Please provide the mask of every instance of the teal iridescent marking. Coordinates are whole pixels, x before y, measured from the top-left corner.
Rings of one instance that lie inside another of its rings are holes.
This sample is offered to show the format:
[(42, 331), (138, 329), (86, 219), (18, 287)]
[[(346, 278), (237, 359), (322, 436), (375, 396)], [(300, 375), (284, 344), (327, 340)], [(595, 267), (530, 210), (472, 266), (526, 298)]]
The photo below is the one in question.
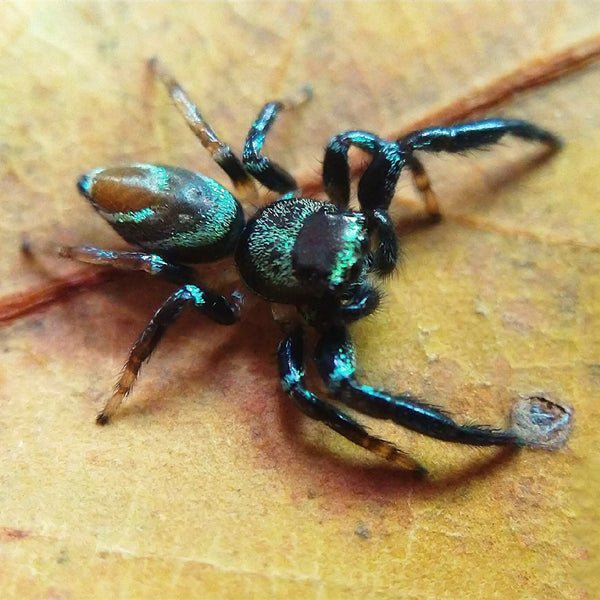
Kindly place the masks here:
[(150, 273), (159, 273), (168, 266), (168, 263), (158, 256), (154, 255), (150, 255), (149, 265), (149, 269)]
[(344, 349), (339, 349), (338, 353), (334, 356), (333, 363), (333, 369), (329, 376), (331, 383), (339, 385), (343, 381), (350, 379), (354, 376), (355, 370), (355, 357), (352, 348), (347, 347)]
[(186, 246), (201, 246), (216, 243), (228, 235), (237, 216), (238, 204), (232, 194), (218, 183), (207, 177), (202, 177), (204, 183), (207, 187), (212, 201), (201, 216), (201, 220), (195, 224), (195, 228), (187, 233), (183, 232), (174, 235), (172, 239), (179, 245)]
[(264, 144), (266, 136), (264, 132), (260, 132), (262, 133), (256, 135), (254, 139), (254, 143), (256, 147), (257, 146), (261, 148)]
[(159, 191), (164, 192), (168, 191), (170, 186), (170, 178), (169, 173), (166, 168), (159, 167), (155, 169), (156, 178), (155, 183), (156, 187)]
[(304, 376), (304, 371), (300, 369), (290, 366), (290, 372), (283, 375), (280, 380), (283, 391), (286, 393), (290, 392), (295, 386), (297, 386)]
[(77, 183), (77, 186), (80, 192), (87, 198), (93, 202), (92, 197), (92, 192), (95, 180), (96, 175), (97, 175), (106, 169), (102, 167), (98, 167), (87, 172), (80, 177)]
[(137, 211), (126, 212), (104, 213), (109, 221), (120, 223), (141, 223), (155, 215), (155, 208), (146, 207)]
[(293, 271), (292, 253), (299, 232), (303, 226), (307, 216), (329, 205), (316, 201), (300, 201), (296, 202), (292, 201), (279, 201), (268, 207), (257, 222), (254, 230), (248, 241), (248, 250), (253, 259), (255, 269), (258, 276), (278, 287), (285, 288), (300, 285)]
[(363, 226), (363, 219), (349, 219), (343, 235), (342, 246), (341, 250), (336, 254), (336, 260), (331, 272), (330, 283), (334, 287), (344, 282), (348, 270), (354, 266), (361, 255), (361, 251), (363, 243), (366, 238), (366, 232)]
[(179, 230), (171, 233), (167, 238), (158, 240), (143, 240), (143, 247), (155, 250), (168, 250), (176, 247), (181, 248), (196, 248), (216, 244), (228, 236), (238, 217), (238, 204), (233, 195), (221, 185), (209, 178), (198, 175), (206, 189), (202, 192), (211, 198), (211, 202), (204, 204), (202, 212), (196, 214), (182, 213), (178, 216), (179, 222)]
[(160, 165), (154, 165), (143, 163), (134, 163), (132, 166), (144, 171), (148, 187), (158, 192), (169, 192), (171, 185), (171, 174), (174, 169)]
[(281, 384), (282, 388), (285, 393), (288, 393), (297, 382), (296, 379), (287, 374), (285, 374), (281, 379)]
[(362, 132), (358, 131), (353, 133), (351, 140), (356, 146), (366, 151), (372, 152), (376, 150), (375, 136), (367, 132)]
[(206, 302), (204, 294), (201, 289), (196, 286), (191, 285), (187, 285), (182, 289), (192, 297), (195, 304), (198, 307), (205, 306)]

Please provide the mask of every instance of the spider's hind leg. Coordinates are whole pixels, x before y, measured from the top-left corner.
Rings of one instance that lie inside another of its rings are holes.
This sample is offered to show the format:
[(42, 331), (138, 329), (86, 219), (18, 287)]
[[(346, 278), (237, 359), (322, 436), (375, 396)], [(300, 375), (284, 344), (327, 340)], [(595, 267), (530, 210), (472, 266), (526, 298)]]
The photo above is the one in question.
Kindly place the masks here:
[(478, 446), (503, 445), (522, 445), (522, 441), (509, 431), (476, 424), (462, 425), (455, 422), (448, 414), (436, 407), (427, 404), (407, 394), (392, 395), (386, 392), (358, 383), (355, 377), (355, 364), (354, 349), (346, 328), (342, 326), (332, 326), (323, 333), (317, 345), (315, 359), (319, 372), (331, 391), (343, 402), (355, 410), (376, 418), (390, 420), (402, 426), (417, 432), (440, 440)]
[(257, 196), (256, 188), (252, 179), (245, 170), (242, 163), (227, 144), (223, 143), (211, 127), (204, 119), (197, 106), (167, 68), (156, 58), (151, 58), (148, 64), (150, 69), (166, 88), (175, 105), (196, 137), (209, 152), (214, 160), (228, 175), (237, 191), (243, 199), (252, 200)]
[(194, 285), (184, 285), (170, 296), (159, 308), (144, 329), (131, 349), (129, 357), (125, 365), (111, 397), (96, 418), (96, 422), (100, 425), (106, 425), (116, 412), (124, 399), (130, 393), (143, 363), (147, 361), (168, 328), (177, 318), (186, 306), (191, 305), (214, 321), (224, 325), (232, 325), (237, 321), (239, 314), (240, 297), (234, 293), (230, 301), (219, 295), (209, 291), (203, 290)]
[(292, 399), (299, 410), (312, 419), (320, 421), (353, 443), (364, 448), (385, 459), (397, 464), (405, 469), (424, 475), (425, 470), (408, 455), (389, 442), (371, 435), (365, 428), (346, 414), (327, 402), (318, 397), (306, 388), (304, 381), (303, 346), (302, 330), (298, 328), (283, 339), (278, 350), (278, 358), (281, 382), (284, 390)]
[(118, 251), (89, 246), (60, 246), (57, 253), (60, 257), (100, 266), (108, 266), (121, 270), (128, 270), (143, 271), (151, 275), (155, 275), (172, 282), (182, 284), (192, 282), (195, 277), (195, 271), (187, 266), (168, 262), (158, 255), (135, 251)]

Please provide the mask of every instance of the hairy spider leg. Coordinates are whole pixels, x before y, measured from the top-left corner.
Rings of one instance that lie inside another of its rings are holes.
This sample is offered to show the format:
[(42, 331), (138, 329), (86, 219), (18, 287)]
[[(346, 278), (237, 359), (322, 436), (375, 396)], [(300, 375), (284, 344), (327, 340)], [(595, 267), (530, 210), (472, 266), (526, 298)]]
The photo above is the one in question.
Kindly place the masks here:
[(143, 363), (147, 361), (168, 328), (177, 318), (185, 307), (190, 305), (213, 320), (224, 325), (232, 325), (238, 320), (241, 297), (234, 293), (230, 301), (219, 295), (192, 285), (185, 285), (176, 291), (161, 305), (135, 342), (112, 395), (96, 418), (96, 422), (101, 425), (107, 424), (118, 409), (124, 399), (131, 391)]
[(396, 141), (403, 154), (405, 162), (412, 174), (416, 186), (423, 198), (427, 212), (432, 220), (439, 220), (441, 216), (437, 198), (433, 190), (428, 176), (423, 165), (413, 152), (417, 150), (432, 152), (460, 152), (484, 147), (498, 142), (507, 133), (528, 141), (536, 141), (546, 144), (553, 152), (561, 147), (561, 141), (553, 134), (527, 121), (515, 119), (489, 119), (463, 123), (447, 127), (435, 127), (414, 131)]
[(245, 169), (257, 180), (269, 189), (282, 194), (296, 190), (298, 186), (292, 175), (268, 157), (261, 154), (267, 134), (281, 111), (287, 109), (293, 109), (307, 102), (312, 96), (311, 86), (305, 86), (299, 90), (296, 96), (280, 101), (273, 101), (266, 103), (249, 129), (243, 151), (242, 158)]
[(414, 459), (391, 443), (371, 435), (363, 426), (329, 403), (321, 399), (306, 388), (304, 381), (303, 350), (303, 338), (302, 329), (298, 327), (284, 338), (278, 347), (278, 359), (281, 383), (284, 391), (290, 396), (299, 410), (312, 419), (320, 421), (353, 443), (366, 449), (381, 457), (398, 465), (405, 469), (424, 474), (425, 470)]
[(443, 410), (416, 399), (409, 394), (392, 395), (388, 393), (357, 382), (355, 375), (356, 368), (354, 348), (345, 326), (336, 325), (331, 327), (320, 336), (315, 352), (315, 360), (319, 373), (329, 388), (339, 399), (350, 407), (364, 414), (380, 419), (385, 419), (422, 434), (444, 441), (479, 446), (502, 445), (523, 445), (522, 441), (514, 434), (509, 431), (476, 424), (461, 425), (457, 423)]
[(150, 254), (142, 252), (120, 251), (106, 249), (90, 246), (60, 246), (58, 252), (59, 257), (75, 260), (80, 262), (102, 266), (108, 266), (121, 270), (136, 270), (143, 271), (151, 275), (159, 276), (172, 282), (180, 284), (189, 283), (195, 279), (195, 271), (187, 266), (168, 262), (156, 254)]
[(372, 159), (360, 180), (358, 186), (358, 199), (361, 209), (367, 217), (370, 229), (377, 239), (376, 248), (372, 255), (372, 269), (382, 277), (394, 271), (399, 255), (398, 244), (394, 226), (387, 211), (394, 195), (397, 182), (405, 162), (404, 156), (395, 142), (386, 141), (369, 132), (356, 130), (342, 133), (333, 137), (326, 148), (323, 166), (323, 179), (325, 189), (334, 204), (343, 209), (347, 208), (350, 200), (350, 172), (348, 160), (348, 151), (351, 146), (355, 146), (372, 155)]
[(204, 119), (197, 106), (165, 66), (156, 58), (151, 58), (148, 64), (152, 72), (164, 85), (176, 107), (183, 116), (189, 127), (202, 144), (210, 153), (215, 162), (224, 170), (231, 180), (236, 190), (243, 199), (250, 201), (257, 197), (256, 187), (252, 179), (245, 170), (242, 163), (237, 157), (229, 146), (221, 141), (211, 127)]
[(380, 146), (386, 142), (374, 134), (363, 131), (356, 130), (340, 133), (330, 139), (325, 151), (323, 166), (323, 181), (325, 192), (334, 204), (343, 210), (348, 208), (350, 200), (350, 169), (348, 159), (348, 153), (350, 146), (354, 146), (373, 155)]
[(558, 150), (561, 146), (561, 140), (550, 132), (527, 121), (515, 119), (489, 119), (485, 120), (463, 123), (447, 127), (433, 127), (415, 131), (401, 138), (397, 142), (402, 151), (409, 154), (416, 150), (432, 152), (460, 152), (484, 147), (496, 143), (505, 135), (509, 134), (528, 141), (536, 141), (545, 144), (552, 150)]

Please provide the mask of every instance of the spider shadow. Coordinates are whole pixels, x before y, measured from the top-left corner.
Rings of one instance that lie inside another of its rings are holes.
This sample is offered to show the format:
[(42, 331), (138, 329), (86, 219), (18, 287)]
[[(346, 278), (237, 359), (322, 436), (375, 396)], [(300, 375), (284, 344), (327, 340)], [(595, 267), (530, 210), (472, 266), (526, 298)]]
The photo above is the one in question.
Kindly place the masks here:
[[(247, 424), (249, 430), (261, 431), (262, 442), (253, 454), (258, 466), (265, 461), (275, 462), (279, 471), (311, 488), (324, 488), (327, 494), (339, 497), (372, 497), (387, 501), (404, 494), (434, 494), (462, 486), (475, 479), (488, 477), (514, 460), (515, 452), (505, 448), (494, 453), (487, 460), (476, 459), (469, 463), (445, 469), (446, 475), (432, 479), (419, 477), (392, 465), (388, 465), (347, 443), (352, 454), (342, 456), (327, 445), (307, 439), (302, 430), (311, 421), (299, 412), (277, 383), (276, 350), (281, 334), (277, 325), (272, 319), (267, 304), (256, 298), (246, 304), (241, 323), (229, 329), (199, 318), (191, 311), (175, 326), (157, 352), (156, 363), (160, 361), (161, 355), (176, 353), (183, 343), (199, 334), (211, 340), (216, 337), (220, 340), (202, 353), (202, 360), (186, 372), (185, 379), (169, 381), (150, 375), (151, 381), (120, 410), (119, 419), (141, 414), (149, 418), (159, 418), (166, 404), (162, 398), (177, 396), (179, 390), (189, 387), (217, 387), (219, 380), (231, 378), (232, 362), (239, 360), (251, 365), (251, 375), (259, 381), (252, 391), (266, 397), (265, 415), (246, 410), (255, 399), (243, 393), (232, 407), (237, 413), (236, 418)], [(106, 293), (118, 303), (127, 305), (127, 310), (138, 314), (146, 314), (150, 306), (158, 305), (169, 293), (169, 284), (135, 276), (145, 288), (142, 296), (137, 290), (123, 292), (117, 281)], [(134, 322), (125, 330), (118, 328), (123, 337), (134, 340), (146, 321), (146, 317)], [(332, 443), (337, 443), (336, 435), (320, 423), (313, 426), (323, 429), (323, 435)], [(309, 384), (323, 397), (327, 396), (313, 380), (310, 372)]]
[[(201, 371), (194, 371), (193, 379), (202, 379), (204, 373), (214, 373), (236, 353), (245, 360), (251, 359), (259, 368), (254, 374), (264, 380), (260, 387), (268, 398), (265, 413), (275, 412), (275, 420), (268, 415), (252, 415), (250, 419), (255, 428), (262, 431), (262, 444), (256, 455), (257, 462), (275, 463), (279, 472), (285, 472), (290, 479), (305, 483), (308, 488), (325, 487), (328, 495), (335, 495), (342, 499), (350, 496), (376, 498), (387, 501), (405, 494), (433, 495), (466, 485), (474, 479), (484, 479), (515, 461), (518, 452), (515, 448), (483, 449), (474, 460), (446, 468), (445, 474), (434, 478), (421, 477), (395, 466), (386, 464), (346, 442), (348, 449), (357, 455), (357, 459), (340, 456), (336, 451), (307, 437), (302, 430), (312, 422), (296, 408), (278, 384), (275, 349), (281, 335), (278, 328), (261, 302), (253, 303), (249, 317), (255, 330), (263, 335), (249, 335), (244, 326), (233, 329), (225, 341), (212, 349)], [(328, 395), (315, 381), (309, 365), (309, 388), (325, 399)], [(322, 429), (324, 436), (335, 442), (337, 435), (320, 422), (313, 426)], [(251, 397), (237, 404), (237, 409), (243, 413), (245, 402), (252, 402)], [(480, 458), (484, 452), (491, 453), (487, 459)], [(270, 426), (275, 431), (267, 431)]]

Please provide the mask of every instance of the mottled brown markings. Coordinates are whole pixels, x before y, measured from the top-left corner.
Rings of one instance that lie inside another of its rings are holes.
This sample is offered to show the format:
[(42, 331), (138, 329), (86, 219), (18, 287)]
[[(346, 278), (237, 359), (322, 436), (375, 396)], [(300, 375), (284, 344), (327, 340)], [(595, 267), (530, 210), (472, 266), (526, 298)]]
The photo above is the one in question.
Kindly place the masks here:
[(16, 528), (4, 527), (0, 527), (0, 540), (11, 541), (15, 541), (25, 539), (31, 536), (31, 532), (24, 530)]

